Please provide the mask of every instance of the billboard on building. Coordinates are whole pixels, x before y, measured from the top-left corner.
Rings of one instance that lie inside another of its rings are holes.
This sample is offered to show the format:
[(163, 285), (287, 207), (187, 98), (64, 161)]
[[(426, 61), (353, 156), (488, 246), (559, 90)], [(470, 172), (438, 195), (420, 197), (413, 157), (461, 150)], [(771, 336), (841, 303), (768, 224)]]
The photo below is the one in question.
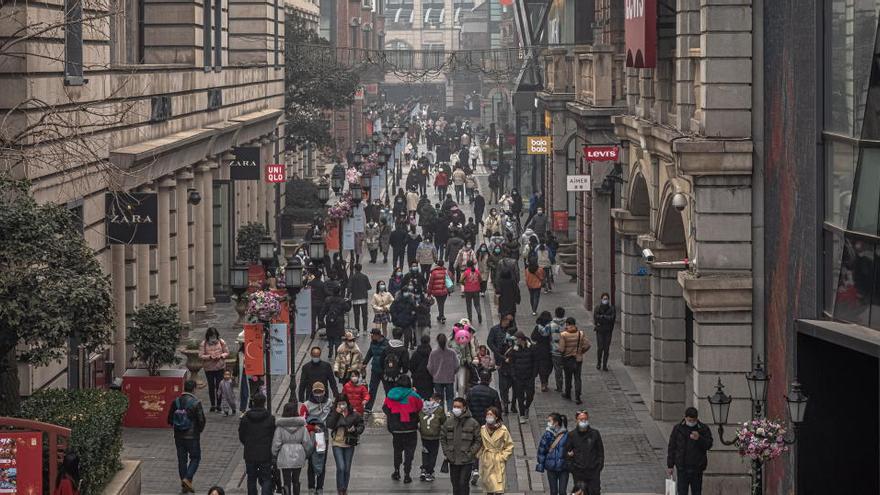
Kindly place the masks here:
[(657, 0), (624, 0), (626, 67), (643, 68), (656, 68), (657, 32)]
[(251, 146), (253, 147), (236, 147), (232, 149), (235, 157), (229, 164), (230, 175), (230, 179), (234, 181), (243, 180), (261, 180), (261, 151), (260, 147)]
[(107, 192), (105, 196), (105, 219), (107, 236), (110, 244), (158, 244), (158, 197), (156, 193), (114, 192)]

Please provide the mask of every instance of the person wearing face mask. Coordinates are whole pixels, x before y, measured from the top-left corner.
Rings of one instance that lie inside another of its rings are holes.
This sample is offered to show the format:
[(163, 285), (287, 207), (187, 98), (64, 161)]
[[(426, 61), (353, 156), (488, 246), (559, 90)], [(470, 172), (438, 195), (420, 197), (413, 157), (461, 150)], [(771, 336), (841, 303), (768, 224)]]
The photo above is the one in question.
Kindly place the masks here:
[(396, 297), (403, 285), (403, 279), (402, 268), (398, 267), (395, 267), (389, 279), (387, 286), (388, 292), (393, 296), (391, 297)]
[(321, 359), (321, 348), (316, 346), (310, 350), (310, 361), (302, 364), (300, 372), (300, 380), (297, 395), (300, 402), (304, 402), (307, 398), (307, 393), (315, 383), (320, 383), (325, 391), (329, 387), (333, 392), (334, 396), (338, 395), (337, 383), (331, 364)]
[(487, 216), (483, 221), (484, 231), (484, 236), (488, 238), (501, 235), (501, 220), (500, 216), (495, 208), (491, 208)]
[(419, 265), (423, 275), (427, 277), (430, 271), (431, 267), (437, 259), (437, 252), (430, 237), (425, 237), (417, 249), (416, 254), (416, 260)]
[(393, 297), (386, 289), (386, 284), (381, 281), (377, 283), (376, 290), (371, 299), (371, 304), (374, 314), (373, 322), (374, 328), (380, 328), (383, 335), (387, 335), (387, 325), (390, 320), (390, 307), (393, 301)]
[(312, 385), (308, 400), (302, 402), (300, 408), (300, 415), (305, 418), (308, 431), (315, 437), (315, 449), (308, 459), (307, 481), (308, 491), (322, 492), (324, 483), (328, 439), (326, 421), (334, 405), (328, 399), (324, 385), (317, 381)]
[(469, 262), (476, 262), (476, 254), (473, 249), (473, 244), (470, 242), (466, 242), (463, 248), (458, 251), (453, 265), (459, 275), (467, 268)]
[(689, 487), (691, 495), (700, 495), (702, 491), (702, 483), (703, 473), (707, 466), (707, 452), (713, 447), (713, 437), (708, 426), (699, 421), (697, 408), (689, 407), (685, 410), (685, 418), (673, 428), (669, 439), (667, 461), (667, 475), (671, 477), (675, 468), (677, 472), (677, 495), (688, 495)]
[(505, 492), (506, 486), (506, 463), (513, 453), (514, 447), (512, 439), (507, 427), (503, 424), (500, 412), (494, 405), (486, 411), (486, 422), (481, 428), (481, 438), (482, 448), (479, 453), (479, 478), (486, 494), (501, 494)]
[(465, 247), (465, 242), (460, 233), (459, 229), (455, 228), (450, 230), (450, 236), (446, 246), (446, 253), (447, 257), (446, 261), (450, 264), (450, 268), (456, 272), (456, 280), (460, 277), (460, 273), (464, 266), (463, 264), (459, 266), (459, 252)]
[[(514, 344), (514, 336), (516, 332), (513, 315), (509, 314), (502, 314), (499, 324), (490, 329), (489, 335), (487, 339), (487, 345), (494, 355), (494, 359), (499, 373), (499, 389), (504, 413), (508, 413), (508, 407), (511, 402), (510, 393), (513, 386), (513, 373), (512, 366), (506, 362), (506, 355), (508, 351)], [(516, 403), (514, 400), (511, 411), (516, 414)]]
[(477, 237), (479, 233), (479, 227), (474, 221), (474, 217), (469, 217), (467, 221), (462, 230), (462, 234), (465, 241), (473, 246), (475, 245)]
[(410, 264), (409, 272), (403, 276), (403, 286), (410, 286), (413, 292), (424, 292), (427, 284), (427, 275), (423, 273), (419, 264), (415, 261)]
[(390, 478), (396, 481), (401, 480), (400, 469), (402, 463), (404, 473), (403, 482), (407, 484), (412, 482), (411, 471), (414, 454), (418, 439), (417, 434), (419, 427), (419, 414), (423, 407), (423, 401), (412, 387), (410, 376), (402, 375), (397, 378), (395, 387), (388, 391), (383, 406), (383, 411), (386, 415), (388, 431), (392, 434), (393, 442), (393, 456), (394, 470)]
[(336, 466), (336, 480), (337, 492), (341, 495), (346, 495), (349, 483), (355, 449), (364, 430), (364, 422), (361, 415), (354, 411), (346, 395), (337, 397), (333, 408), (326, 419), (327, 431), (331, 438), (333, 454)]
[(535, 470), (540, 473), (546, 473), (548, 479), (550, 495), (566, 495), (569, 476), (566, 466), (566, 453), (568, 435), (567, 426), (567, 417), (556, 412), (548, 415), (546, 429), (542, 436), (538, 446)]
[(407, 256), (406, 258), (407, 264), (411, 265), (414, 263), (418, 264), (416, 260), (416, 253), (419, 246), (422, 242), (422, 237), (416, 231), (416, 226), (410, 226), (410, 230), (408, 234), (406, 249)]
[(520, 417), (520, 424), (528, 423), (528, 412), (535, 393), (535, 379), (537, 375), (537, 367), (535, 355), (535, 349), (532, 343), (523, 332), (519, 331), (515, 335), (515, 344), (508, 350), (505, 362), (512, 366), (513, 376), (513, 386), (514, 396)]
[(577, 422), (576, 429), (568, 433), (566, 453), (567, 468), (573, 479), (575, 486), (581, 489), (585, 495), (599, 495), (601, 490), (600, 474), (604, 467), (604, 447), (600, 433), (590, 425), (588, 411), (579, 411), (576, 416)]
[(375, 398), (378, 392), (379, 384), (383, 382), (383, 357), (389, 344), (381, 330), (375, 328), (371, 330), (370, 340), (370, 346), (364, 359), (364, 368), (370, 363), (369, 398), (365, 406), (365, 414), (371, 414)]
[(382, 217), (379, 221), (379, 228), (378, 245), (383, 257), (383, 263), (388, 263), (388, 254), (390, 245), (391, 233), (391, 229), (388, 218)]
[(582, 385), (581, 369), (584, 355), (590, 348), (591, 344), (583, 332), (578, 329), (575, 318), (569, 316), (565, 321), (564, 331), (560, 333), (558, 350), (562, 358), (562, 363), (564, 374), (564, 390), (562, 397), (571, 401), (572, 382), (574, 382), (575, 398), (575, 403), (579, 405), (582, 403), (581, 397)]
[(349, 381), (352, 372), (360, 372), (363, 367), (363, 355), (356, 342), (354, 335), (350, 332), (346, 332), (343, 338), (343, 342), (338, 348), (333, 366), (334, 372), (340, 383), (345, 384)]
[(393, 266), (404, 266), (408, 238), (404, 223), (403, 224), (398, 223), (395, 229), (390, 233), (389, 240), (390, 246), (392, 250), (392, 262)]
[(370, 395), (367, 387), (364, 382), (361, 372), (357, 371), (352, 371), (350, 378), (343, 387), (342, 394), (347, 397), (351, 406), (358, 414), (363, 415), (365, 410), (365, 404), (370, 400)]
[(483, 242), (479, 247), (476, 254), (477, 264), (477, 268), (480, 274), (480, 293), (481, 297), (485, 297), (489, 278), (490, 270), (489, 261), (490, 263), (490, 256), (488, 246)]
[[(463, 291), (462, 291), (465, 298), (467, 314), (470, 321), (473, 317), (473, 310), (476, 310), (479, 325), (482, 325), (482, 313), (480, 305), (481, 274), (475, 265), (475, 259), (468, 259), (464, 270), (459, 281), (462, 285)], [(473, 255), (473, 249), (469, 251)]]
[(376, 221), (370, 221), (365, 225), (364, 240), (365, 246), (370, 256), (370, 263), (373, 264), (377, 261), (379, 247), (380, 227)]
[(435, 480), (434, 475), (434, 471), (439, 450), (441, 429), (447, 418), (447, 416), (441, 406), (442, 398), (441, 394), (434, 393), (424, 402), (422, 410), (419, 415), (419, 432), (422, 446), (422, 450), (420, 472), (420, 481), (427, 482), (432, 482)]
[(444, 456), (448, 463), (453, 495), (469, 495), (470, 491), (469, 483), (476, 458), (482, 447), (482, 442), (479, 423), (472, 417), (467, 405), (466, 399), (459, 397), (454, 399), (451, 415), (445, 422), (441, 429), (440, 442)]
[(358, 336), (362, 330), (367, 332), (367, 314), (368, 293), (371, 287), (371, 283), (367, 275), (363, 273), (363, 267), (359, 262), (354, 265), (354, 272), (348, 280), (348, 290), (353, 312), (353, 317)]
[(323, 326), (323, 322), (319, 316), (323, 311), (323, 305), (327, 295), (325, 289), (325, 284), (322, 279), (323, 273), (319, 270), (315, 270), (307, 275), (308, 281), (306, 285), (311, 291), (311, 338), (315, 338), (316, 334), (318, 328)]
[(220, 338), (218, 330), (214, 327), (209, 327), (206, 331), (205, 338), (201, 343), (199, 349), (199, 355), (202, 360), (207, 380), (210, 402), (210, 412), (221, 412), (220, 401), (217, 395), (217, 391), (222, 380), (226, 365), (226, 359), (229, 355), (229, 350), (224, 340)]
[(615, 324), (616, 316), (616, 312), (614, 307), (610, 302), (610, 297), (607, 292), (601, 294), (600, 304), (595, 307), (593, 311), (594, 327), (596, 334), (597, 347), (598, 347), (596, 368), (604, 371), (608, 371), (607, 365), (608, 361), (613, 329)]
[(538, 207), (534, 215), (529, 222), (527, 222), (526, 226), (532, 229), (539, 238), (544, 238), (547, 230), (549, 221), (544, 211), (543, 207)]

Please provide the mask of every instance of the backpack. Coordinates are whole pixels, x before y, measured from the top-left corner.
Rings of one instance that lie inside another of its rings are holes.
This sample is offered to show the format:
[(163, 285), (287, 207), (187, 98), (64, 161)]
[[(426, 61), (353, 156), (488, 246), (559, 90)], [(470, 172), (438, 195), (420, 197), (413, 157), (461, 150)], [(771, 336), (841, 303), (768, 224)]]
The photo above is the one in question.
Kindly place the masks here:
[(172, 425), (175, 431), (184, 432), (191, 430), (193, 427), (193, 423), (190, 411), (191, 402), (185, 405), (182, 405), (182, 397), (178, 397), (173, 404), (174, 408), (175, 408), (172, 419)]
[(529, 253), (527, 257), (527, 265), (538, 264), (538, 258), (537, 251), (533, 249)]
[(397, 352), (391, 352), (390, 350), (386, 354), (383, 364), (384, 376), (385, 380), (388, 381), (396, 380), (399, 376), (401, 372), (400, 357)]
[(334, 307), (329, 309), (325, 316), (325, 327), (337, 326), (341, 320), (341, 316), (338, 310)]

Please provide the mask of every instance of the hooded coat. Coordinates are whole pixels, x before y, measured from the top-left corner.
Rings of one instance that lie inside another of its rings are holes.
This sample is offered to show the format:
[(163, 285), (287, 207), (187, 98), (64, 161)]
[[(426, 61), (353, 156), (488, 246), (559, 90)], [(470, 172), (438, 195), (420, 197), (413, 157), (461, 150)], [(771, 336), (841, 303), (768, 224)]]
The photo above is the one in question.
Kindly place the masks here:
[(498, 307), (498, 311), (500, 315), (509, 314), (516, 314), (517, 305), (521, 302), (519, 286), (513, 279), (510, 273), (502, 271), (497, 283), (497, 289), (499, 297)]
[(416, 322), (416, 307), (414, 299), (412, 295), (408, 296), (401, 296), (403, 295), (397, 297), (391, 305), (390, 312), (392, 322), (395, 326), (403, 328), (414, 326)]
[(305, 426), (305, 419), (301, 416), (285, 417), (277, 418), (275, 422), (276, 427), (272, 443), (272, 455), (276, 457), (276, 464), (279, 469), (296, 469), (304, 467), (308, 458), (314, 450), (315, 446), (314, 439)]
[(433, 392), (434, 380), (428, 368), (428, 363), (431, 352), (431, 347), (419, 345), (410, 357), (409, 366), (413, 385), (422, 397), (427, 397)]
[(480, 432), (480, 425), (472, 416), (467, 408), (459, 417), (452, 415), (446, 420), (441, 429), (440, 441), (443, 453), (450, 464), (457, 465), (471, 464), (475, 461), (477, 454), (481, 449), (482, 443)]
[(388, 391), (387, 395), (383, 404), (383, 410), (386, 415), (388, 431), (392, 433), (406, 433), (418, 431), (419, 427), (419, 413), (423, 407), (423, 401), (415, 391), (409, 388), (395, 387)]
[(502, 424), (493, 430), (486, 426), (482, 426), (480, 432), (482, 444), (482, 449), (479, 454), (479, 471), (481, 484), (487, 493), (504, 493), (506, 488), (506, 462), (512, 456), (514, 449), (512, 438), (506, 426)]
[(334, 374), (340, 379), (344, 378), (349, 374), (354, 371), (362, 372), (363, 368), (363, 355), (356, 343), (352, 348), (347, 347), (347, 342), (343, 342), (338, 348), (336, 354), (333, 366)]
[(238, 431), (240, 441), (244, 447), (243, 457), (246, 463), (254, 463), (258, 464), (272, 462), (272, 447), (276, 425), (274, 416), (264, 407), (254, 407), (247, 411), (240, 420)]

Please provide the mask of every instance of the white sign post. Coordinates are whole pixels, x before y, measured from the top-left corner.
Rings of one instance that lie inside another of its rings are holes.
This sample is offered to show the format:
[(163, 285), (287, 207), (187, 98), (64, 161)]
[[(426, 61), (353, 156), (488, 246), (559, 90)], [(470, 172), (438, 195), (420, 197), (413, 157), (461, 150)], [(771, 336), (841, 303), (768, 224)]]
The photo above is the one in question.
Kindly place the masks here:
[(569, 192), (574, 192), (591, 191), (591, 175), (567, 175), (567, 181), (566, 190)]

